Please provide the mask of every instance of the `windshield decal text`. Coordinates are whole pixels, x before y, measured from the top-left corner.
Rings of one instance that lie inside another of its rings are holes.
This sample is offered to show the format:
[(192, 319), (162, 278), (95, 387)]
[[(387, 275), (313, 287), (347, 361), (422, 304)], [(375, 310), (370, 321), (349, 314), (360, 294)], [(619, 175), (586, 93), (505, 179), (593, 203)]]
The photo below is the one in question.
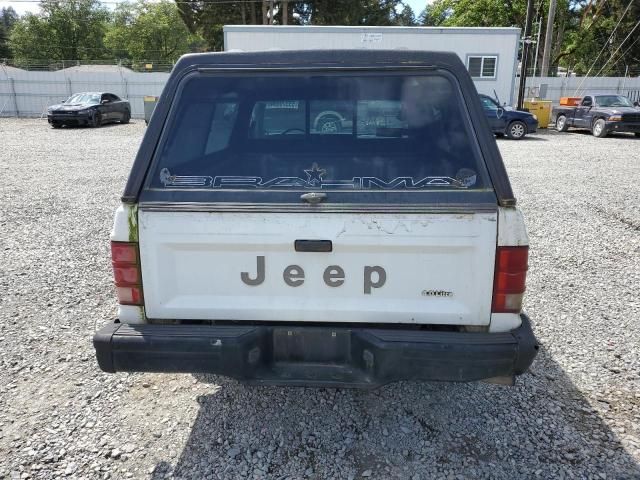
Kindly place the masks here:
[(469, 188), (470, 184), (445, 176), (431, 176), (416, 180), (412, 177), (398, 177), (388, 181), (374, 177), (354, 177), (349, 180), (330, 180), (312, 183), (299, 177), (278, 177), (270, 179), (254, 176), (185, 176), (169, 175), (162, 180), (163, 186), (174, 188), (192, 188), (197, 187), (219, 189), (308, 189), (351, 190), (413, 190), (437, 187)]
[(466, 171), (463, 175), (457, 175), (458, 179), (447, 176), (429, 176), (417, 179), (409, 176), (396, 177), (390, 180), (386, 180), (371, 176), (354, 177), (350, 179), (336, 180), (326, 180), (322, 178), (326, 171), (314, 164), (312, 168), (305, 171), (307, 179), (295, 176), (286, 176), (270, 178), (265, 178), (257, 176), (235, 176), (231, 175), (217, 176), (185, 176), (173, 175), (165, 167), (160, 173), (160, 181), (166, 187), (177, 188), (192, 188), (196, 187), (218, 189), (307, 189), (350, 190), (415, 190), (438, 187), (470, 188), (476, 181), (475, 172)]

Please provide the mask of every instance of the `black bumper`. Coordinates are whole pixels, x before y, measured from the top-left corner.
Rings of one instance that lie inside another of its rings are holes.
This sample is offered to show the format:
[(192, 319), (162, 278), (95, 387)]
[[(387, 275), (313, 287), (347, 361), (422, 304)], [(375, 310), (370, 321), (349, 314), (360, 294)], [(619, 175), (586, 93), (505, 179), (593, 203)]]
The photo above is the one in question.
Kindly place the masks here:
[(606, 127), (607, 132), (623, 132), (632, 133), (630, 132), (636, 133), (640, 132), (640, 123), (622, 122), (606, 122)]
[(85, 125), (90, 123), (92, 117), (91, 114), (74, 115), (66, 114), (48, 114), (47, 119), (49, 124), (55, 123), (59, 124), (72, 125)]
[(99, 365), (102, 371), (210, 373), (231, 377), (248, 383), (315, 386), (374, 387), (400, 380), (469, 381), (523, 374), (536, 357), (538, 346), (527, 317), (522, 314), (522, 325), (513, 331), (502, 333), (479, 333), (315, 326), (255, 326), (145, 325), (109, 324), (96, 333), (93, 340)]

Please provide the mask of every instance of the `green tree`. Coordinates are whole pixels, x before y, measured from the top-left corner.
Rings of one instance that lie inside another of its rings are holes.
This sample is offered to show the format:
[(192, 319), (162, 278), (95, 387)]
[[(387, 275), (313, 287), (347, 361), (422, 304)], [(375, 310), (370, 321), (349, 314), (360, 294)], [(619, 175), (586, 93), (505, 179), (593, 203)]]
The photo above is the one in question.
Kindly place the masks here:
[(35, 14), (29, 13), (22, 17), (14, 26), (10, 35), (10, 46), (16, 58), (31, 59), (64, 60), (69, 59), (101, 59), (108, 55), (108, 50), (104, 47), (103, 40), (109, 18), (109, 12), (96, 0), (48, 0), (40, 2), (40, 12)]
[[(190, 32), (202, 36), (211, 50), (223, 50), (223, 24), (283, 24), (285, 16), (283, 14), (286, 7), (288, 25), (415, 25), (415, 17), (410, 8), (405, 6), (401, 0), (309, 0), (305, 1), (281, 0), (254, 2), (223, 0), (178, 0), (177, 3), (180, 15)], [(273, 2), (274, 7), (273, 14), (268, 13)]]
[(417, 20), (417, 23), (422, 26), (438, 26), (443, 24), (446, 19), (447, 11), (439, 8), (438, 5), (427, 5), (427, 7), (422, 11)]
[(158, 3), (147, 3), (142, 0), (135, 4), (127, 3), (119, 4), (113, 16), (113, 21), (108, 30), (105, 39), (105, 45), (110, 48), (115, 57), (122, 58), (128, 58), (134, 61), (151, 61), (161, 63), (171, 63), (183, 54), (197, 50), (202, 47), (202, 40), (197, 36), (190, 33), (181, 19), (177, 6), (171, 1), (162, 1)]
[(402, 0), (353, 0), (349, 1), (335, 0), (316, 0), (307, 2), (296, 2), (295, 8), (301, 23), (312, 25), (360, 25), (365, 26), (369, 25), (388, 26), (398, 25), (398, 11), (403, 5)]
[(495, 27), (515, 26), (524, 27), (526, 15), (527, 0), (435, 0), (427, 10), (430, 19), (438, 25), (445, 26)]
[(400, 13), (395, 16), (396, 24), (400, 26), (414, 26), (418, 24), (415, 14), (412, 8), (408, 5), (404, 5)]
[[(640, 75), (640, 26), (633, 30), (640, 18), (640, 1), (618, 0), (558, 0), (554, 26), (551, 62), (552, 71), (559, 65), (581, 74), (586, 74), (591, 68), (590, 75), (623, 75), (628, 68), (629, 74)], [(527, 0), (435, 0), (421, 16), (420, 21), (423, 25), (448, 26), (488, 27), (516, 26), (523, 29), (526, 17)], [(537, 7), (534, 21), (540, 18), (542, 31), (540, 36), (539, 55), (543, 53), (547, 14), (549, 6), (549, 0), (534, 2)], [(620, 25), (612, 36), (615, 27), (620, 19)]]
[(9, 44), (9, 36), (12, 28), (19, 19), (18, 15), (12, 7), (8, 7), (0, 9), (0, 58), (6, 58), (11, 56), (11, 50)]
[(228, 24), (263, 24), (262, 4), (256, 2), (248, 2), (244, 1), (232, 2), (228, 0), (209, 0), (205, 2), (198, 0), (179, 0), (177, 4), (179, 14), (190, 33), (204, 39), (209, 50), (218, 51), (224, 49), (223, 38), (223, 25)]
[(601, 75), (624, 75), (627, 71), (632, 75), (640, 75), (640, 7), (640, 2), (636, 1), (629, 4), (629, 0), (581, 0), (574, 3), (575, 14), (564, 20), (564, 28), (561, 48), (557, 48), (555, 61), (580, 74)]

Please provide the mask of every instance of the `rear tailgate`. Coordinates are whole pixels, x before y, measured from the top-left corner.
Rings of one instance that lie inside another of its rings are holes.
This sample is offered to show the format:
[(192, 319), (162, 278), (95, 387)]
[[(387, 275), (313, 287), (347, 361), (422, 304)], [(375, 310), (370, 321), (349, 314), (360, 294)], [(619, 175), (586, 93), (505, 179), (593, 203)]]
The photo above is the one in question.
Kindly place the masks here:
[[(448, 70), (429, 68), (414, 70), (322, 70), (310, 72), (284, 71), (271, 74), (195, 72), (186, 77), (163, 130), (139, 203), (138, 232), (146, 317), (151, 319), (476, 325), (489, 325), (497, 231), (496, 194), (479, 145), (477, 129), (489, 136), (485, 119), (473, 126), (457, 79)], [(320, 251), (299, 251), (296, 241), (321, 241)]]
[[(140, 250), (146, 314), (153, 319), (231, 320), (248, 321), (362, 322), (420, 324), (489, 325), (497, 226), (496, 212), (419, 214), (299, 213), (265, 213), (160, 211), (142, 208), (138, 213)], [(295, 240), (322, 240), (331, 242), (331, 252), (296, 252)]]

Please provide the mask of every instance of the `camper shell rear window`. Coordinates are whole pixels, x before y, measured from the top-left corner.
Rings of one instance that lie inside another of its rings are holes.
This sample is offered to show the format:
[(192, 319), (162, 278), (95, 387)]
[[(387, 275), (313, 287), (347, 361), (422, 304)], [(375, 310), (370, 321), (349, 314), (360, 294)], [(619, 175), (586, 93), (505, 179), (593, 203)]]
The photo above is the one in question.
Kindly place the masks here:
[(313, 191), (327, 192), (329, 202), (354, 202), (394, 203), (411, 201), (419, 203), (437, 201), (433, 194), (458, 196), (462, 192), (484, 192), (484, 200), (495, 198), (456, 79), (446, 71), (426, 70), (421, 72), (372, 72), (192, 73), (182, 81), (165, 124), (146, 183), (146, 190), (155, 192), (152, 198), (187, 198), (178, 192), (197, 192), (198, 200), (271, 202), (292, 201), (293, 195)]

